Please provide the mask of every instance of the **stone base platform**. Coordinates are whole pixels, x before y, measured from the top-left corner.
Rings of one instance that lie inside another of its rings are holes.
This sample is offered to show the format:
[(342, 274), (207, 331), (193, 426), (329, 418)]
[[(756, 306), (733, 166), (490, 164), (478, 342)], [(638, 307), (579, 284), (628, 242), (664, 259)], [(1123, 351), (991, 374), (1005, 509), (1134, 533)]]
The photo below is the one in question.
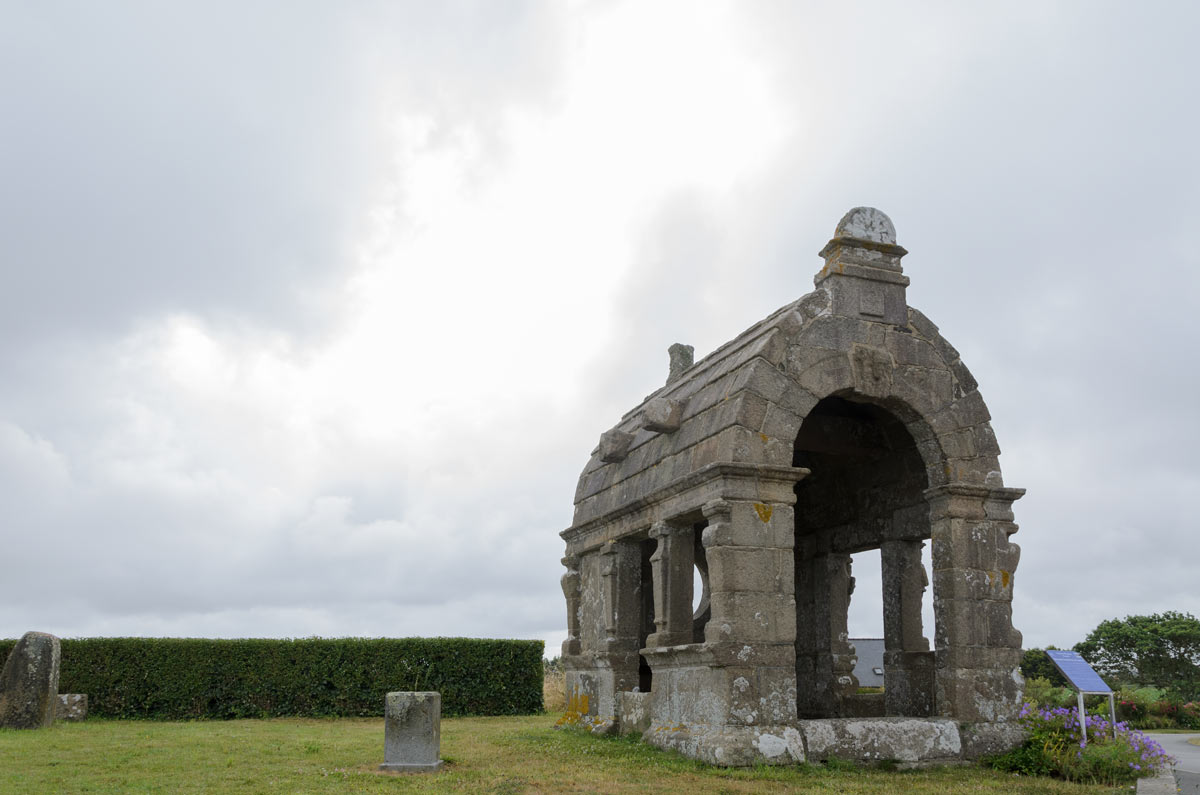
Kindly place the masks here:
[(444, 764), (443, 760), (438, 760), (437, 762), (429, 764), (382, 763), (379, 767), (380, 770), (394, 772), (410, 772), (414, 773), (425, 772), (435, 772), (441, 770)]
[(907, 767), (963, 763), (1013, 748), (1024, 741), (1024, 733), (1018, 725), (1009, 723), (986, 723), (962, 724), (950, 718), (849, 718), (802, 720), (791, 726), (758, 727), (652, 726), (641, 735), (645, 741), (659, 748), (676, 750), (688, 757), (723, 766), (746, 766), (757, 764), (787, 765), (805, 761), (818, 762), (836, 759), (867, 764), (888, 761)]
[(659, 748), (679, 751), (684, 755), (710, 764), (733, 767), (749, 766), (758, 763), (785, 765), (802, 762), (806, 760), (801, 733), (793, 726), (761, 727), (653, 726), (642, 735), (645, 741)]

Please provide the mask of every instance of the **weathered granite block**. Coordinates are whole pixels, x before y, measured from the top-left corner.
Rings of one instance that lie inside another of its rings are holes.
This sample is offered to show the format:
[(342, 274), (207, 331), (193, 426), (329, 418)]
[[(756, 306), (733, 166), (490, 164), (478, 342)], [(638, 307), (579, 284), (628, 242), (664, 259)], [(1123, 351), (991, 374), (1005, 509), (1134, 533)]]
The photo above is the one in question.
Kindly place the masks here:
[(385, 761), (379, 768), (386, 770), (405, 772), (432, 772), (440, 769), (443, 763), (440, 759), (440, 692), (391, 692), (386, 694), (385, 709)]
[(962, 755), (962, 745), (958, 726), (953, 720), (912, 719), (906, 718), (831, 719), (803, 721), (801, 725), (810, 760), (825, 760), (833, 758), (861, 761), (895, 760), (904, 763), (920, 763), (957, 761)]
[(968, 760), (976, 760), (982, 757), (1006, 752), (1022, 744), (1025, 740), (1028, 733), (1021, 725), (1015, 722), (1003, 723), (965, 723), (960, 725), (960, 735), (963, 746), (963, 757)]
[(86, 719), (88, 710), (88, 694), (59, 694), (56, 720), (81, 721)]
[(635, 733), (641, 735), (651, 727), (651, 713), (649, 707), (651, 693), (622, 691), (619, 695), (619, 730), (621, 734), (628, 734)]
[(55, 719), (58, 706), (58, 689), (60, 658), (60, 642), (56, 636), (38, 632), (28, 632), (18, 642), (9, 655), (0, 678), (0, 728), (30, 729), (50, 726)]

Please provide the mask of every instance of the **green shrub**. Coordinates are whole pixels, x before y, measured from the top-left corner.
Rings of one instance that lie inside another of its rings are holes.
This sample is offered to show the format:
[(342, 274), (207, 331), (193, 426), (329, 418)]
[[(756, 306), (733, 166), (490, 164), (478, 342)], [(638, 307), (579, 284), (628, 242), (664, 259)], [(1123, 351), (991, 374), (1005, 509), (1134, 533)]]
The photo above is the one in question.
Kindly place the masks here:
[(1115, 738), (1112, 724), (1103, 715), (1086, 715), (1086, 744), (1082, 741), (1077, 712), (1069, 708), (1033, 707), (1027, 704), (1021, 713), (1020, 721), (1030, 734), (1023, 745), (1007, 753), (987, 760), (997, 769), (1031, 775), (1049, 775), (1076, 782), (1117, 786), (1129, 783), (1140, 777), (1151, 776), (1164, 769), (1173, 761), (1158, 744), (1122, 723), (1117, 722)]
[(1076, 698), (1075, 692), (1065, 687), (1055, 686), (1048, 678), (1038, 677), (1026, 680), (1024, 693), (1027, 701), (1032, 703), (1036, 706), (1060, 707), (1069, 706), (1075, 702)]
[(1024, 650), (1020, 666), (1021, 675), (1027, 680), (1037, 678), (1046, 679), (1053, 687), (1065, 687), (1068, 683), (1046, 653), (1046, 650), (1058, 650), (1052, 645), (1045, 650), (1038, 648)]
[[(382, 716), (385, 694), (393, 690), (440, 691), (443, 716), (536, 714), (542, 711), (542, 641), (449, 638), (365, 639), (356, 638), (260, 639), (89, 638), (62, 640), (60, 692), (88, 693), (90, 714), (105, 717), (173, 720), (287, 716)], [(5, 659), (15, 641), (0, 641), (0, 653)]]

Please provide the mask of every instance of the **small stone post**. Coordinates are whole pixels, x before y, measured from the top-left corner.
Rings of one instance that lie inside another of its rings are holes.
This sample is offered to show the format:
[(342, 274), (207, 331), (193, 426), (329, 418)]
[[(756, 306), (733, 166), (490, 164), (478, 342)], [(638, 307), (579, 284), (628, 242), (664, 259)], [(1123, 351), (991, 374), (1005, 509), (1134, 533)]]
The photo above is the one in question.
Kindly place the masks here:
[(440, 692), (391, 692), (386, 694), (385, 707), (385, 762), (379, 766), (381, 770), (405, 772), (431, 772), (439, 770), (444, 763), (440, 759)]

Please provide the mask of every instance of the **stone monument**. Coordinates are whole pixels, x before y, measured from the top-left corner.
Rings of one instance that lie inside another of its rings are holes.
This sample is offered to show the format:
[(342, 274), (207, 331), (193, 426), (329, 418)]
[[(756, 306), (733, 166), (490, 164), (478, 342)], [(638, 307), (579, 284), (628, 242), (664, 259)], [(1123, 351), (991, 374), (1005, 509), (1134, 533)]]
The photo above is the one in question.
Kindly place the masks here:
[(10, 653), (0, 676), (0, 728), (29, 729), (48, 727), (54, 722), (59, 706), (58, 690), (60, 659), (60, 640), (53, 635), (37, 632), (28, 632), (19, 640)]
[(386, 694), (385, 707), (385, 762), (379, 767), (383, 770), (406, 772), (432, 772), (440, 769), (444, 765), (440, 758), (440, 692), (391, 692)]
[[(563, 721), (599, 731), (639, 731), (647, 742), (717, 764), (785, 763), (829, 758), (892, 759), (915, 764), (975, 758), (1019, 743), (1021, 635), (1011, 625), (1011, 602), (1018, 555), (1011, 504), (1025, 492), (1003, 484), (989, 413), (972, 374), (935, 324), (907, 303), (901, 248), (889, 217), (874, 208), (857, 207), (844, 215), (823, 251), (814, 291), (788, 304), (698, 362), (686, 346), (671, 346), (668, 382), (602, 435), (577, 484), (573, 525), (563, 532), (568, 638), (562, 647), (569, 707)], [(884, 694), (860, 697), (846, 618), (854, 587), (851, 554), (878, 549), (882, 568)], [(935, 622), (932, 649), (922, 622), (922, 596), (931, 584)], [(931, 543), (932, 579), (921, 562), (924, 544)]]

